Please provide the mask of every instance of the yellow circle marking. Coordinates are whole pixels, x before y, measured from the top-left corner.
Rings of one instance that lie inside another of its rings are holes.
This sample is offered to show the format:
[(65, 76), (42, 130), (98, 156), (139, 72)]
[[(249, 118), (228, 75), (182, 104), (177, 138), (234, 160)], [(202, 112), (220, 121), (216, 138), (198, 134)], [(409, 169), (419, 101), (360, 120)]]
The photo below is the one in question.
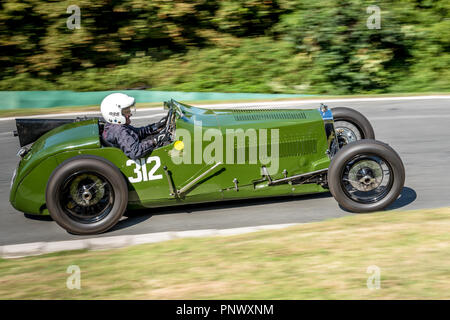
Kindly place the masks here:
[(183, 150), (184, 149), (184, 145), (183, 141), (176, 141), (174, 145), (174, 148), (179, 151)]

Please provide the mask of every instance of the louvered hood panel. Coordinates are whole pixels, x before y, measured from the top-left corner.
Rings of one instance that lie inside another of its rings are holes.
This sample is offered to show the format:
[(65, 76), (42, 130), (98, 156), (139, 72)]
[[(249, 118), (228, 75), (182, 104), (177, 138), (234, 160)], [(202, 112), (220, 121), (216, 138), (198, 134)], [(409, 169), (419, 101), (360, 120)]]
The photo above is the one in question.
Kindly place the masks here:
[(262, 124), (266, 124), (267, 127), (273, 127), (289, 125), (295, 123), (311, 121), (323, 121), (317, 109), (306, 110), (286, 109), (242, 109), (220, 110), (215, 109), (214, 112), (217, 116), (218, 123), (221, 127), (236, 126), (236, 125), (240, 126), (255, 125), (259, 127)]
[(297, 110), (289, 111), (267, 110), (237, 110), (232, 113), (235, 121), (259, 121), (282, 120), (307, 120), (307, 114), (303, 111)]
[[(271, 136), (270, 131), (275, 130), (279, 131), (278, 154), (280, 159), (288, 159), (301, 158), (313, 161), (318, 158), (325, 156), (327, 148), (323, 119), (317, 109), (247, 109), (219, 110), (215, 109), (214, 112), (217, 116), (218, 123), (223, 133), (226, 134), (227, 130), (243, 130), (254, 129), (258, 131), (262, 129), (268, 129), (268, 136)], [(236, 145), (236, 149), (244, 149), (247, 155), (249, 146)], [(267, 149), (271, 149), (269, 140)]]
[(214, 109), (217, 118), (217, 122), (222, 131), (231, 128), (238, 129), (238, 128), (246, 130), (252, 128), (257, 130), (262, 128), (269, 129), (280, 129), (280, 140), (298, 140), (299, 137), (304, 137), (304, 139), (311, 140), (308, 138), (317, 134), (317, 128), (320, 128), (320, 132), (324, 131), (324, 126), (322, 117), (317, 109), (243, 109), (221, 110)]

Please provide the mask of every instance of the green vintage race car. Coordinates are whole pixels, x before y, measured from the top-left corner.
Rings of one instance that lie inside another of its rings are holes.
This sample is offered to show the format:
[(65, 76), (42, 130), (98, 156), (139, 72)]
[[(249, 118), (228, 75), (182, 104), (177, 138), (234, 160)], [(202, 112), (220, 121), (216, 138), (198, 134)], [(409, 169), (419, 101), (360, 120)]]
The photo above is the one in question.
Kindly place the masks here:
[(316, 109), (202, 109), (171, 100), (164, 103), (168, 116), (163, 132), (168, 137), (152, 153), (140, 159), (130, 159), (119, 149), (102, 140), (103, 118), (79, 119), (16, 119), (17, 133), (22, 147), (18, 153), (21, 159), (11, 181), (10, 203), (18, 210), (29, 214), (50, 215), (59, 225), (74, 234), (94, 234), (104, 232), (115, 225), (126, 210), (225, 200), (331, 192), (342, 208), (354, 212), (369, 212), (383, 209), (395, 201), (403, 188), (405, 176), (403, 163), (397, 153), (387, 144), (375, 140), (374, 132), (370, 123), (360, 112), (347, 108), (328, 109), (324, 104)]

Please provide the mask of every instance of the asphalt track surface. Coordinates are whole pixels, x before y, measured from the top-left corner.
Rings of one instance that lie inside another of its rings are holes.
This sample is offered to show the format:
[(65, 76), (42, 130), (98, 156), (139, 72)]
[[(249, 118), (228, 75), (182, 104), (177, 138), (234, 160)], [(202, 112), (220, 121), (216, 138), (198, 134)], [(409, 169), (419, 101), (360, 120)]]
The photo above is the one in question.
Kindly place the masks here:
[[(362, 112), (372, 123), (377, 139), (389, 144), (399, 153), (405, 165), (406, 173), (405, 186), (399, 199), (387, 209), (394, 214), (396, 210), (406, 210), (450, 206), (450, 96), (437, 99), (418, 97), (395, 99), (386, 98), (378, 100), (363, 99), (341, 102), (324, 100), (330, 107), (347, 106)], [(103, 234), (90, 237), (143, 234), (159, 232), (210, 229), (223, 229), (241, 227), (291, 223), (305, 223), (340, 217), (353, 214), (341, 209), (330, 193), (317, 195), (295, 196), (193, 205), (170, 208), (151, 209), (135, 212), (128, 212), (114, 228)], [(19, 147), (18, 138), (11, 135), (16, 126), (14, 120), (2, 120), (0, 124), (0, 140), (2, 165), (0, 169), (0, 245), (4, 245), (35, 242), (80, 239), (87, 238), (68, 233), (49, 218), (31, 218), (16, 210), (9, 204), (9, 193), (11, 176), (18, 162), (17, 151)], [(132, 124), (138, 127), (160, 119), (165, 112), (160, 108), (150, 110), (138, 111)], [(270, 107), (294, 108), (315, 108), (319, 106), (320, 101), (271, 103)]]

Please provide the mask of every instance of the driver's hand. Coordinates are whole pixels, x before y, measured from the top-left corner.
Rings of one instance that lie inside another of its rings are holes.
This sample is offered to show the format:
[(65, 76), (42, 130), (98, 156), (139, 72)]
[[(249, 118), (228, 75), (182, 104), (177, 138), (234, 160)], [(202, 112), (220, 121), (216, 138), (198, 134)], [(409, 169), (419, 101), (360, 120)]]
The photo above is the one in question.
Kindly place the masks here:
[(150, 125), (148, 125), (149, 130), (147, 134), (155, 134), (160, 132), (165, 126), (167, 120), (167, 116), (166, 116), (159, 121)]
[(155, 142), (156, 146), (163, 146), (166, 141), (169, 141), (171, 135), (163, 133), (165, 134), (161, 134), (156, 137), (155, 138)]
[(156, 121), (155, 125), (158, 129), (166, 125), (167, 120), (168, 116), (167, 115), (161, 119), (157, 122)]

